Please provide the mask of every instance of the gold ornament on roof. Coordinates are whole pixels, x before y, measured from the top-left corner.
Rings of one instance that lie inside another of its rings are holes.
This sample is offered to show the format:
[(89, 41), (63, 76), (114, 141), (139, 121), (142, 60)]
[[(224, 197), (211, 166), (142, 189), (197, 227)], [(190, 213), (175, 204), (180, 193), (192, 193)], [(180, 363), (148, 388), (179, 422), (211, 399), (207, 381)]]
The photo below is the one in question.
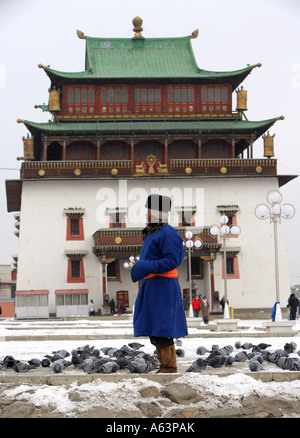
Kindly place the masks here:
[(196, 29), (196, 30), (192, 32), (191, 37), (191, 39), (193, 39), (197, 38), (199, 33), (199, 29)]
[(134, 37), (140, 37), (142, 36), (141, 32), (143, 31), (142, 24), (143, 24), (143, 20), (140, 17), (136, 16), (132, 21), (132, 22), (134, 26), (133, 30), (135, 33)]
[(77, 29), (76, 33), (77, 31), (77, 36), (81, 39), (86, 39), (86, 38), (83, 32)]

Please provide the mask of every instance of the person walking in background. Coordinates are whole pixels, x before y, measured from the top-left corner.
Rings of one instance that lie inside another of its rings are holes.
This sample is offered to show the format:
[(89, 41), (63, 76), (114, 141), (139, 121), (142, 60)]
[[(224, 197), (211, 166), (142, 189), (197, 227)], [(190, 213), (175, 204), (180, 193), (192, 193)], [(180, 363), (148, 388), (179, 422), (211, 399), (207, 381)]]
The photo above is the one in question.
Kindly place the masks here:
[(291, 320), (295, 320), (296, 318), (297, 312), (299, 305), (299, 301), (297, 297), (296, 297), (294, 293), (292, 293), (289, 298), (287, 307), (288, 307), (290, 313), (289, 318)]
[(198, 317), (199, 315), (200, 308), (201, 302), (197, 294), (196, 297), (192, 300), (192, 304), (193, 312), (194, 317)]
[(95, 308), (93, 300), (91, 300), (89, 304), (89, 316), (95, 316)]
[[(224, 315), (225, 303), (225, 296), (224, 294), (221, 300), (220, 299), (220, 304), (222, 308), (222, 312)], [(229, 304), (229, 302), (227, 299), (227, 304)]]
[(208, 324), (209, 320), (209, 303), (206, 297), (204, 296), (201, 303), (201, 307), (203, 322), (206, 324)]
[(112, 298), (109, 303), (111, 312), (112, 315), (116, 314), (115, 313), (115, 302), (113, 298)]
[(143, 279), (135, 303), (133, 323), (135, 337), (144, 336), (149, 336), (151, 344), (155, 345), (160, 366), (158, 372), (163, 373), (177, 373), (177, 365), (174, 338), (180, 338), (188, 335), (186, 320), (178, 277), (177, 269), (184, 259), (184, 252), (183, 239), (175, 229), (168, 224), (168, 214), (171, 209), (171, 199), (166, 196), (152, 194), (147, 198), (145, 206), (147, 210), (147, 225), (143, 231), (143, 244), (139, 259), (133, 266), (131, 270), (131, 276), (133, 283)]

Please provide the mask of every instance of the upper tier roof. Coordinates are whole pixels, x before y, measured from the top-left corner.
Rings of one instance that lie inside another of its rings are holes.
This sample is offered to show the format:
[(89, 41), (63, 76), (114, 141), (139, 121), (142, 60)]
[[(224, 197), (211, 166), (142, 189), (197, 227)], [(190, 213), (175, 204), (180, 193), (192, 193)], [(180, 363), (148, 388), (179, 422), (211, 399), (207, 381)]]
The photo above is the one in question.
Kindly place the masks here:
[(261, 64), (252, 65), (239, 70), (220, 72), (204, 70), (199, 68), (196, 62), (191, 42), (191, 36), (172, 38), (145, 38), (141, 36), (136, 36), (132, 38), (98, 38), (86, 36), (78, 31), (80, 38), (86, 40), (86, 49), (85, 70), (80, 72), (62, 72), (40, 64), (38, 66), (44, 69), (53, 83), (59, 83), (103, 81), (154, 80), (195, 80), (206, 83), (231, 83), (234, 90), (256, 66), (261, 66)]

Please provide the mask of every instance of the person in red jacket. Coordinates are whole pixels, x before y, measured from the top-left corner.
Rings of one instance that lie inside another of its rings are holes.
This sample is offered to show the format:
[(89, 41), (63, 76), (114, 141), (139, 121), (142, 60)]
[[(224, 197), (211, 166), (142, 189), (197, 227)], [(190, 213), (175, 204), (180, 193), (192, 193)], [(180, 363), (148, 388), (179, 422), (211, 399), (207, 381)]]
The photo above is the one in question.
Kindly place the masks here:
[(196, 295), (195, 299), (192, 300), (192, 305), (194, 317), (198, 317), (199, 316), (200, 306), (201, 302), (198, 296)]

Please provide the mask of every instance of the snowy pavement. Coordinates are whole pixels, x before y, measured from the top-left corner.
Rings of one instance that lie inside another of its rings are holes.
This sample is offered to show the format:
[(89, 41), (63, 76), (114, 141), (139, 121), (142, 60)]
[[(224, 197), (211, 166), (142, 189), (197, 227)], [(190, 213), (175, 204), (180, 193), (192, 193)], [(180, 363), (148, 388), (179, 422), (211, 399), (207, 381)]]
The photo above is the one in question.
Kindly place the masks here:
[[(191, 385), (204, 399), (192, 407), (199, 409), (215, 409), (223, 406), (236, 407), (247, 397), (252, 394), (261, 397), (279, 397), (295, 402), (300, 402), (300, 374), (279, 368), (275, 363), (263, 363), (263, 373), (271, 372), (294, 376), (292, 381), (265, 381), (256, 378), (249, 368), (249, 361), (242, 363), (234, 362), (232, 366), (219, 368), (206, 367), (202, 372), (186, 372), (189, 366), (200, 356), (195, 353), (200, 345), (210, 350), (214, 344), (223, 347), (229, 345), (233, 347), (233, 356), (243, 349), (235, 347), (236, 342), (256, 344), (263, 342), (269, 344), (268, 351), (273, 352), (278, 349), (283, 349), (286, 343), (293, 341), (298, 347), (289, 357), (299, 357), (300, 343), (300, 321), (296, 320), (293, 330), (293, 337), (279, 336), (260, 337), (264, 332), (265, 320), (240, 320), (237, 333), (223, 333), (220, 339), (215, 331), (211, 332), (214, 337), (201, 337), (201, 333), (208, 335), (207, 327), (201, 324), (197, 328), (193, 327), (189, 329), (189, 337), (181, 339), (183, 345), (176, 347), (184, 351), (184, 357), (177, 357), (179, 375), (173, 375), (171, 381)], [(35, 341), (13, 340), (0, 342), (0, 362), (8, 354), (21, 361), (26, 361), (35, 357), (41, 360), (45, 355), (61, 349), (72, 350), (87, 344), (96, 348), (111, 347), (120, 348), (133, 340), (145, 345), (141, 348), (145, 353), (154, 354), (154, 347), (147, 338), (128, 339), (125, 335), (133, 336), (132, 319), (116, 319), (104, 320), (83, 319), (68, 321), (49, 320), (29, 321), (16, 321), (12, 319), (0, 320), (0, 339), (13, 336), (45, 336), (49, 339)], [(56, 385), (26, 383), (25, 376), (37, 373), (38, 369), (23, 373), (16, 373), (12, 370), (0, 370), (0, 376), (14, 373), (20, 380), (24, 375), (24, 384), (2, 386), (1, 396), (8, 399), (27, 400), (39, 407), (51, 405), (56, 412), (68, 417), (75, 416), (95, 406), (109, 406), (115, 413), (126, 410), (137, 411), (136, 401), (141, 399), (140, 390), (151, 385), (161, 389), (164, 384), (154, 379), (149, 380), (145, 375), (126, 376), (129, 372), (117, 372), (121, 378), (113, 381), (99, 374), (91, 382), (80, 384), (75, 380), (68, 383)], [(61, 374), (84, 374), (83, 370), (75, 371), (68, 366)], [(107, 339), (83, 339), (90, 334), (97, 336), (108, 335)], [(77, 335), (78, 339), (67, 340), (70, 331)], [(168, 415), (168, 408), (165, 407), (162, 415)], [(160, 398), (153, 401), (161, 407)], [(110, 334), (119, 338), (109, 339)], [(49, 368), (46, 373), (54, 375)], [(60, 334), (61, 339), (54, 339)], [(296, 412), (292, 416), (300, 416)]]

